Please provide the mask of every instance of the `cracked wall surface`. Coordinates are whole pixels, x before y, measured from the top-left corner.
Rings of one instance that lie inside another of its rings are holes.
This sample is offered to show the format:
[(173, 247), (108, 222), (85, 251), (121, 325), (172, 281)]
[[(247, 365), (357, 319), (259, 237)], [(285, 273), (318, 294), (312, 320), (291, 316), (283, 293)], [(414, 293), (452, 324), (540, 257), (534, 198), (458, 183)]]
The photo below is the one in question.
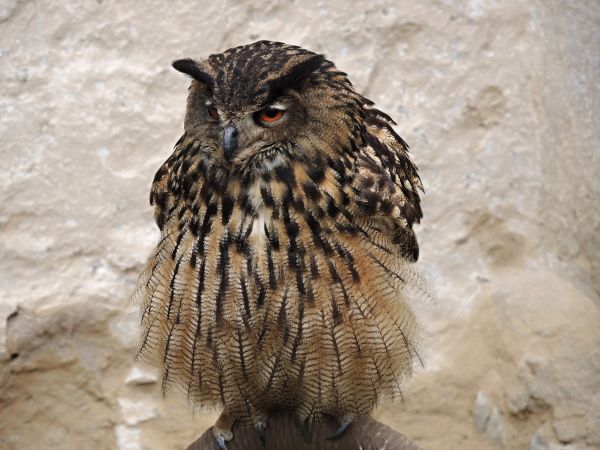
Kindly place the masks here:
[(147, 199), (152, 177), (181, 134), (188, 80), (170, 68), (172, 59), (201, 56), (260, 39), (281, 40), (327, 54), (362, 92), (398, 121), (398, 130), (410, 145), (426, 189), (423, 224), (418, 228), (423, 262), (438, 301), (420, 314), (427, 331), (426, 364), (404, 393), (405, 403), (379, 407), (375, 415), (428, 449), (485, 449), (578, 450), (600, 448), (600, 60), (600, 7), (597, 1), (499, 1), (495, 0), (313, 1), (112, 1), (1, 0), (0, 15), (0, 447), (8, 449), (182, 449), (214, 421), (214, 412), (190, 412), (180, 399), (161, 396), (157, 374), (134, 364), (139, 312), (127, 301), (146, 257), (158, 235)]

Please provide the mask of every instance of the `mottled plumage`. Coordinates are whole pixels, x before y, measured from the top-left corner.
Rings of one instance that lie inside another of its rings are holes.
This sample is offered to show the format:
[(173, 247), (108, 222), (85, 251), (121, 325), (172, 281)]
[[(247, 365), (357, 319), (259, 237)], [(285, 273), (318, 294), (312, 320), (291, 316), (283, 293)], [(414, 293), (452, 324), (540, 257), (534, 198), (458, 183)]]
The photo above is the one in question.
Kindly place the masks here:
[[(163, 368), (163, 387), (181, 386), (194, 405), (223, 407), (230, 416), (243, 419), (283, 409), (294, 410), (303, 421), (317, 420), (322, 414), (353, 417), (368, 414), (380, 399), (400, 395), (403, 380), (411, 374), (416, 352), (417, 329), (414, 314), (406, 300), (406, 287), (425, 288), (412, 263), (418, 258), (418, 245), (412, 227), (423, 217), (419, 201), (420, 179), (407, 153), (407, 146), (393, 129), (393, 120), (356, 92), (344, 74), (322, 56), (297, 47), (262, 41), (214, 55), (203, 61), (177, 60), (173, 66), (192, 77), (184, 131), (172, 154), (155, 175), (150, 197), (162, 236), (139, 279), (135, 296), (142, 308), (141, 356)], [(280, 115), (284, 114), (274, 125), (267, 121)]]

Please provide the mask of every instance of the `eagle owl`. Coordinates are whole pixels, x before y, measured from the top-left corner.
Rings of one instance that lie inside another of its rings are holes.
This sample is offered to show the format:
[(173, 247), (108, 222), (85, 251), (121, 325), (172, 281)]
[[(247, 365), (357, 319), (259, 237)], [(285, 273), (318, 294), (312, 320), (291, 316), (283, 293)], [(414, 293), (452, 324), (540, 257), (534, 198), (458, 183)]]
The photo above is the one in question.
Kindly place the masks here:
[(422, 182), (392, 119), (355, 91), (347, 76), (321, 55), (281, 43), (264, 41), (229, 49), (204, 60), (181, 59), (172, 66), (192, 78), (183, 133), (171, 155), (154, 176), (150, 197), (161, 236), (140, 277), (134, 297), (141, 303), (141, 357), (163, 368), (163, 389), (181, 387), (192, 405), (223, 408), (213, 432), (222, 450), (233, 436), (232, 427), (236, 420), (252, 421), (264, 440), (269, 415), (282, 410), (295, 412), (302, 423), (309, 424), (328, 413), (341, 421), (335, 438), (356, 418), (368, 414), (381, 399), (400, 396), (403, 380), (412, 373), (418, 335), (414, 313), (407, 299), (407, 287), (425, 287), (414, 265), (420, 251), (412, 226), (422, 218), (419, 195)]

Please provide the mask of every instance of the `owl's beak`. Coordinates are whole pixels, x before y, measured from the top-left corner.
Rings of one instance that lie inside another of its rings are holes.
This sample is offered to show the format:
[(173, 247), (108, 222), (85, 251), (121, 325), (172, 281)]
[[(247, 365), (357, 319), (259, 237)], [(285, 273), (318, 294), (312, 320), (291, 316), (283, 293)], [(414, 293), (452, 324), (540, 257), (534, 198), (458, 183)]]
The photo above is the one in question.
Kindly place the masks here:
[(225, 158), (230, 161), (238, 147), (238, 131), (233, 125), (229, 125), (225, 127), (223, 134), (223, 147)]

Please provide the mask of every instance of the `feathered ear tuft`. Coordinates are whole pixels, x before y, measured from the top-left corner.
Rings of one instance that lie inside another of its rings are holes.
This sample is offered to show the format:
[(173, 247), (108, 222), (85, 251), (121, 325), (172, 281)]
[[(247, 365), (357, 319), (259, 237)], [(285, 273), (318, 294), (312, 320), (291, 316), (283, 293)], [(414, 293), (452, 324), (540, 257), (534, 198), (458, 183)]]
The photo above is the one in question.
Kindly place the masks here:
[(317, 69), (326, 61), (324, 55), (315, 54), (305, 58), (304, 58), (281, 76), (270, 81), (269, 86), (269, 101), (273, 100), (277, 97), (283, 94), (286, 89), (290, 89), (296, 86)]
[(178, 71), (183, 73), (195, 79), (196, 80), (205, 84), (212, 90), (214, 86), (214, 80), (211, 75), (202, 70), (195, 61), (189, 58), (177, 60), (172, 63), (172, 67)]

